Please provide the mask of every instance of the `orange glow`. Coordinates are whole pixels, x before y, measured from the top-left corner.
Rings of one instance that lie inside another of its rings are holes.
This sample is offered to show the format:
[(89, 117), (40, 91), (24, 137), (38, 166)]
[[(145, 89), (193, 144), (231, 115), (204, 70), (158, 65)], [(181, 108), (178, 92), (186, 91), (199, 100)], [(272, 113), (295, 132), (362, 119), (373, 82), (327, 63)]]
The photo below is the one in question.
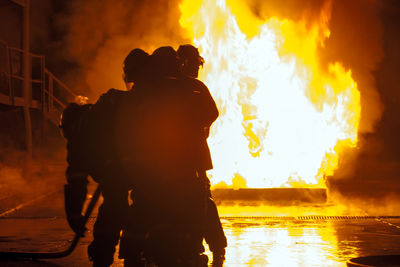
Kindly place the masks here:
[[(345, 266), (345, 261), (340, 253), (339, 244), (334, 225), (326, 223), (321, 227), (316, 227), (312, 224), (302, 222), (300, 227), (296, 223), (285, 221), (273, 221), (255, 222), (251, 220), (246, 221), (240, 221), (242, 225), (248, 225), (239, 229), (235, 228), (228, 234), (230, 247), (229, 245), (226, 250), (226, 266), (326, 266)], [(346, 257), (358, 256), (356, 251), (348, 248)]]
[(212, 127), (209, 142), (215, 168), (209, 174), (214, 184), (240, 187), (325, 187), (324, 177), (333, 173), (337, 167), (340, 154), (347, 148), (356, 146), (361, 109), (359, 92), (350, 70), (346, 70), (339, 62), (333, 62), (327, 66), (321, 66), (318, 54), (330, 34), (328, 26), (330, 10), (329, 2), (322, 11), (320, 17), (312, 26), (286, 19), (273, 18), (263, 21), (253, 15), (244, 2), (237, 0), (183, 0), (180, 6), (182, 14), (180, 23), (200, 51), (206, 62), (200, 74), (200, 78), (209, 88), (219, 108), (220, 116)]

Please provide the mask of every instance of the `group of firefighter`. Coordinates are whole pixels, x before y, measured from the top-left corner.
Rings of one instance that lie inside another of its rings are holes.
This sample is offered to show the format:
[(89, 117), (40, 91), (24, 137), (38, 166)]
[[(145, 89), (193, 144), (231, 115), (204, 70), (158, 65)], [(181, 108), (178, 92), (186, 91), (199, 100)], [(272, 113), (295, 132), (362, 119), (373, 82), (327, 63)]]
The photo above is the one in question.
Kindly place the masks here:
[(159, 266), (207, 266), (208, 257), (204, 255), (203, 238), (213, 253), (213, 266), (222, 266), (227, 244), (216, 206), (211, 197), (209, 180), (205, 173), (213, 167), (207, 140), (210, 126), (219, 115), (216, 105), (207, 87), (197, 79), (200, 66), (204, 65), (204, 59), (200, 56), (197, 48), (191, 45), (181, 45), (177, 51), (168, 46), (158, 48), (150, 55), (141, 49), (133, 49), (124, 60), (123, 75), (127, 90), (110, 89), (93, 104), (72, 103), (64, 110), (60, 126), (67, 141), (67, 155), (68, 167), (66, 171), (65, 204), (68, 223), (76, 234), (83, 234), (84, 228), (82, 212), (87, 193), (88, 175), (101, 186), (103, 198), (93, 230), (93, 241), (88, 248), (89, 258), (95, 267), (112, 265), (116, 246), (120, 242), (119, 257), (124, 259), (124, 266), (145, 266), (150, 263)]

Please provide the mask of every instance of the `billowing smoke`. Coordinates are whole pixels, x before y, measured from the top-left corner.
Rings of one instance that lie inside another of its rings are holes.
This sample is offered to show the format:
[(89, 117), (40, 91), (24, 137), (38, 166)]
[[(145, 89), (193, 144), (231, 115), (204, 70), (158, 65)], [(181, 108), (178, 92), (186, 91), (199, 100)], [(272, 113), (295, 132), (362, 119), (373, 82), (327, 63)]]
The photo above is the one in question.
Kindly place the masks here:
[[(399, 79), (395, 72), (398, 66), (399, 52), (398, 24), (399, 4), (392, 1), (337, 1), (333, 7), (331, 24), (332, 28), (332, 38), (327, 42), (328, 57), (339, 58), (343, 63), (352, 68), (355, 79), (358, 83), (361, 94), (362, 111), (359, 148), (356, 156), (354, 150), (343, 158), (334, 177), (328, 178), (328, 184), (332, 190), (336, 190), (346, 196), (363, 197), (375, 197), (393, 200), (395, 196), (389, 198), (388, 194), (398, 194), (399, 183), (398, 179), (399, 175), (398, 139), (399, 129), (397, 120), (394, 115), (398, 110), (398, 104), (394, 102), (398, 95)], [(391, 204), (395, 201), (387, 201)]]
[(63, 61), (69, 62), (76, 67), (64, 77), (68, 84), (75, 90), (90, 97), (93, 102), (98, 96), (111, 88), (124, 89), (122, 78), (122, 63), (127, 54), (134, 48), (140, 47), (150, 53), (159, 46), (170, 45), (175, 47), (185, 41), (182, 37), (179, 22), (180, 15), (177, 1), (166, 1), (158, 0), (154, 1), (130, 0), (99, 0), (81, 1), (75, 0), (68, 3), (65, 10), (56, 17), (58, 28), (66, 31), (59, 46)]
[(373, 1), (354, 0), (352, 1), (335, 1), (332, 7), (332, 14), (330, 23), (331, 33), (330, 37), (326, 43), (326, 48), (321, 55), (323, 55), (326, 61), (340, 61), (348, 68), (352, 69), (353, 76), (358, 83), (358, 87), (361, 93), (361, 104), (362, 108), (360, 128), (360, 133), (375, 132), (375, 127), (381, 116), (383, 109), (374, 74), (379, 68), (383, 55), (383, 27), (380, 16), (380, 9)]

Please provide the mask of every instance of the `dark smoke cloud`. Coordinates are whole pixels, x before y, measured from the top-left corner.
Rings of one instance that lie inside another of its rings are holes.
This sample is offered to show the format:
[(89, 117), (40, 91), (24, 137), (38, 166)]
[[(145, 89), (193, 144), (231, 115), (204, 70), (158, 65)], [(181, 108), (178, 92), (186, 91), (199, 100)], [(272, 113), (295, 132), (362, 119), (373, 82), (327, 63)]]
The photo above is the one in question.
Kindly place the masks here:
[(97, 96), (112, 87), (123, 89), (122, 76), (122, 62), (131, 49), (138, 47), (146, 50), (150, 53), (159, 46), (170, 45), (175, 47), (185, 41), (180, 34), (178, 1), (165, 1), (157, 0), (153, 1), (109, 0), (96, 0), (82, 1), (77, 0), (66, 3), (64, 12), (60, 12), (56, 20), (57, 26), (65, 32), (59, 49), (64, 61), (72, 63), (76, 67), (64, 77), (72, 88), (83, 93), (96, 100)]
[(322, 54), (327, 62), (337, 61), (342, 62), (347, 69), (351, 69), (354, 79), (358, 82), (358, 87), (361, 93), (361, 104), (362, 108), (360, 128), (361, 133), (371, 132), (375, 131), (375, 126), (381, 117), (383, 109), (374, 74), (378, 69), (383, 57), (383, 27), (380, 16), (380, 9), (378, 5), (372, 1), (358, 0), (353, 0), (349, 1), (335, 1), (332, 7), (332, 14), (330, 23), (331, 31), (331, 35)]
[(366, 197), (364, 196), (384, 198), (388, 194), (397, 195), (397, 198), (393, 197), (387, 202), (396, 203), (400, 190), (400, 142), (399, 138), (400, 134), (400, 122), (397, 115), (400, 114), (400, 76), (398, 75), (400, 67), (400, 3), (397, 1), (381, 1), (378, 5), (380, 13), (380, 21), (383, 26), (382, 42), (384, 50), (384, 57), (379, 67), (374, 74), (379, 94), (384, 106), (384, 111), (381, 119), (376, 126), (376, 132), (368, 134), (361, 135), (361, 142), (359, 154), (356, 161), (352, 162), (351, 172), (343, 172), (344, 169), (349, 169), (348, 164), (344, 159), (335, 177), (328, 180), (328, 183), (332, 189), (336, 190), (347, 196)]

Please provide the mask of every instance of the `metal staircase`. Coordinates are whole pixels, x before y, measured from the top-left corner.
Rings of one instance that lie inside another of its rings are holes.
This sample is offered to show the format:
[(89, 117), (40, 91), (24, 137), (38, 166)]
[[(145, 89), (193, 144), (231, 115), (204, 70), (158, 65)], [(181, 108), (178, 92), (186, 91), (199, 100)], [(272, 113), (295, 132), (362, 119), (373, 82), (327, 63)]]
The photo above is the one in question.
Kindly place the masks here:
[(25, 99), (23, 93), (23, 82), (25, 78), (23, 72), (22, 61), (25, 51), (19, 48), (8, 46), (5, 42), (0, 40), (0, 104), (11, 106), (19, 106), (23, 107), (28, 105), (29, 108), (37, 109), (41, 111), (44, 117), (57, 125), (60, 115), (67, 103), (75, 99), (78, 95), (71, 90), (51, 72), (45, 66), (45, 56), (31, 53), (29, 54), (31, 61), (31, 70), (32, 72), (30, 81), (31, 87), (31, 94), (28, 103)]

